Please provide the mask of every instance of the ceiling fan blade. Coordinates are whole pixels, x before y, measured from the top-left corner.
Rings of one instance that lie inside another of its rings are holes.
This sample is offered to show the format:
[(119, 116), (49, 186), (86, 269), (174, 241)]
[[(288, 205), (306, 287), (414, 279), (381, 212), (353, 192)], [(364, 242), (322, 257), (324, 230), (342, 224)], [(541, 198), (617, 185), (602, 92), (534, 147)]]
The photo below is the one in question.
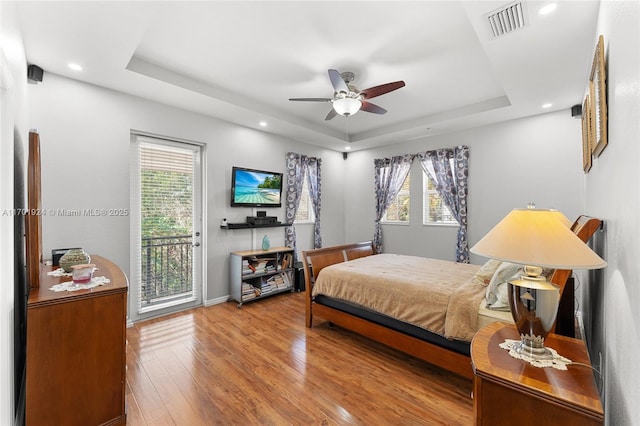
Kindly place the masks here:
[(373, 87), (363, 90), (360, 93), (365, 95), (365, 99), (370, 99), (387, 93), (396, 90), (405, 86), (404, 81), (397, 81)]
[(299, 101), (318, 102), (329, 102), (333, 99), (329, 98), (289, 98), (289, 101)]
[(325, 122), (326, 121), (333, 119), (337, 114), (337, 112), (332, 108), (329, 112), (325, 118)]
[(384, 114), (388, 111), (383, 108), (379, 106), (363, 100), (362, 103), (361, 110), (364, 111), (377, 114)]
[(335, 92), (340, 93), (340, 92), (349, 93), (349, 88), (338, 71), (333, 69), (328, 70), (329, 77), (334, 88)]

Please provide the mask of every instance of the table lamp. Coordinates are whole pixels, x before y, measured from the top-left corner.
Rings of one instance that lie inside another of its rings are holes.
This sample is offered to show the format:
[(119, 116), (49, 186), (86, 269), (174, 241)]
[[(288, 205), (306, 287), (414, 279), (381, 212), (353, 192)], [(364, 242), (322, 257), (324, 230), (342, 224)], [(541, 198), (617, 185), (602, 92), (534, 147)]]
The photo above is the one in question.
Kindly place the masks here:
[(570, 230), (566, 217), (557, 210), (536, 209), (531, 207), (524, 209), (514, 209), (506, 216), (476, 244), (471, 248), (471, 252), (482, 256), (523, 265), (523, 274), (508, 282), (508, 299), (513, 319), (521, 337), (519, 344), (514, 348), (516, 352), (535, 360), (551, 359), (553, 355), (544, 345), (544, 340), (554, 326), (560, 297), (560, 288), (542, 275), (542, 268), (563, 269), (596, 269), (603, 268), (608, 264), (594, 252)]

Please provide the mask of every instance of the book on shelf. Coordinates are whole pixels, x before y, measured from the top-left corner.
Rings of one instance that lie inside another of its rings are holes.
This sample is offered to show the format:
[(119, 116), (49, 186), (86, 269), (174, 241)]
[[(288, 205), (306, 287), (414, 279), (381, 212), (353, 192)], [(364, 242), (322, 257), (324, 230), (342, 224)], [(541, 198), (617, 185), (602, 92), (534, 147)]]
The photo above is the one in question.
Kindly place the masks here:
[(274, 282), (276, 285), (278, 289), (283, 289), (289, 287), (285, 279), (282, 275), (279, 275), (278, 277)]
[(243, 275), (254, 274), (259, 274), (271, 272), (276, 271), (275, 260), (270, 258), (258, 258), (258, 260), (253, 261), (247, 260), (243, 260), (243, 266), (242, 271)]
[(259, 296), (254, 293), (250, 293), (248, 294), (243, 294), (242, 297), (242, 301), (246, 301), (249, 300), (254, 299)]
[(281, 264), (281, 269), (284, 270), (288, 268), (288, 267), (292, 265), (292, 261), (293, 257), (291, 253), (285, 253), (284, 255), (283, 253)]
[(247, 299), (255, 297), (260, 295), (261, 293), (261, 289), (257, 288), (251, 284), (246, 282), (243, 282), (241, 291), (242, 297), (243, 299)]
[(264, 292), (265, 288), (269, 291), (284, 289), (291, 287), (290, 281), (287, 277), (288, 274), (284, 274), (280, 273), (281, 274), (276, 274), (270, 277), (261, 285)]

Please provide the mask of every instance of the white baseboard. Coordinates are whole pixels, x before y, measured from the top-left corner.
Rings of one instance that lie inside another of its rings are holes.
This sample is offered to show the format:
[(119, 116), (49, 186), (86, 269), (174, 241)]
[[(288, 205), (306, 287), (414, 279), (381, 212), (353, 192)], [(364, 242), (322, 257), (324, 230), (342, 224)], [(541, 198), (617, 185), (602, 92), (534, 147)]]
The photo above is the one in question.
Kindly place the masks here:
[(227, 295), (228, 296), (224, 296), (213, 299), (207, 300), (204, 302), (204, 306), (206, 307), (215, 305), (223, 303), (225, 303), (229, 300), (229, 296)]
[[(223, 303), (226, 303), (229, 299), (229, 295), (220, 297), (214, 299), (206, 300), (203, 304), (204, 307), (207, 307)], [(133, 327), (134, 323), (134, 322), (127, 318), (126, 327), (128, 328)], [(188, 307), (190, 308), (185, 308), (188, 309), (193, 309), (193, 307)]]

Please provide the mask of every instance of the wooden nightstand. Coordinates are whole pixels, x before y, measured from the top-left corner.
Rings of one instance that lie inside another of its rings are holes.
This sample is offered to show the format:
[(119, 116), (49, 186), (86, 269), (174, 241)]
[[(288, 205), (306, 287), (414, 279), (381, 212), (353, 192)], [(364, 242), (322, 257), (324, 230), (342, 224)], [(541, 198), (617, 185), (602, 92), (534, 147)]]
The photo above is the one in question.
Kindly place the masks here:
[(542, 368), (535, 367), (524, 361), (511, 357), (506, 350), (498, 346), (507, 339), (519, 339), (519, 335), (514, 325), (496, 322), (485, 327), (476, 334), (471, 344), (471, 357), (474, 373), (474, 412), (476, 425), (563, 425), (603, 425), (603, 410), (595, 383), (587, 350), (582, 340), (551, 334), (546, 338), (545, 345), (556, 350), (559, 354), (571, 360), (576, 364), (569, 365), (567, 372), (550, 367)]

